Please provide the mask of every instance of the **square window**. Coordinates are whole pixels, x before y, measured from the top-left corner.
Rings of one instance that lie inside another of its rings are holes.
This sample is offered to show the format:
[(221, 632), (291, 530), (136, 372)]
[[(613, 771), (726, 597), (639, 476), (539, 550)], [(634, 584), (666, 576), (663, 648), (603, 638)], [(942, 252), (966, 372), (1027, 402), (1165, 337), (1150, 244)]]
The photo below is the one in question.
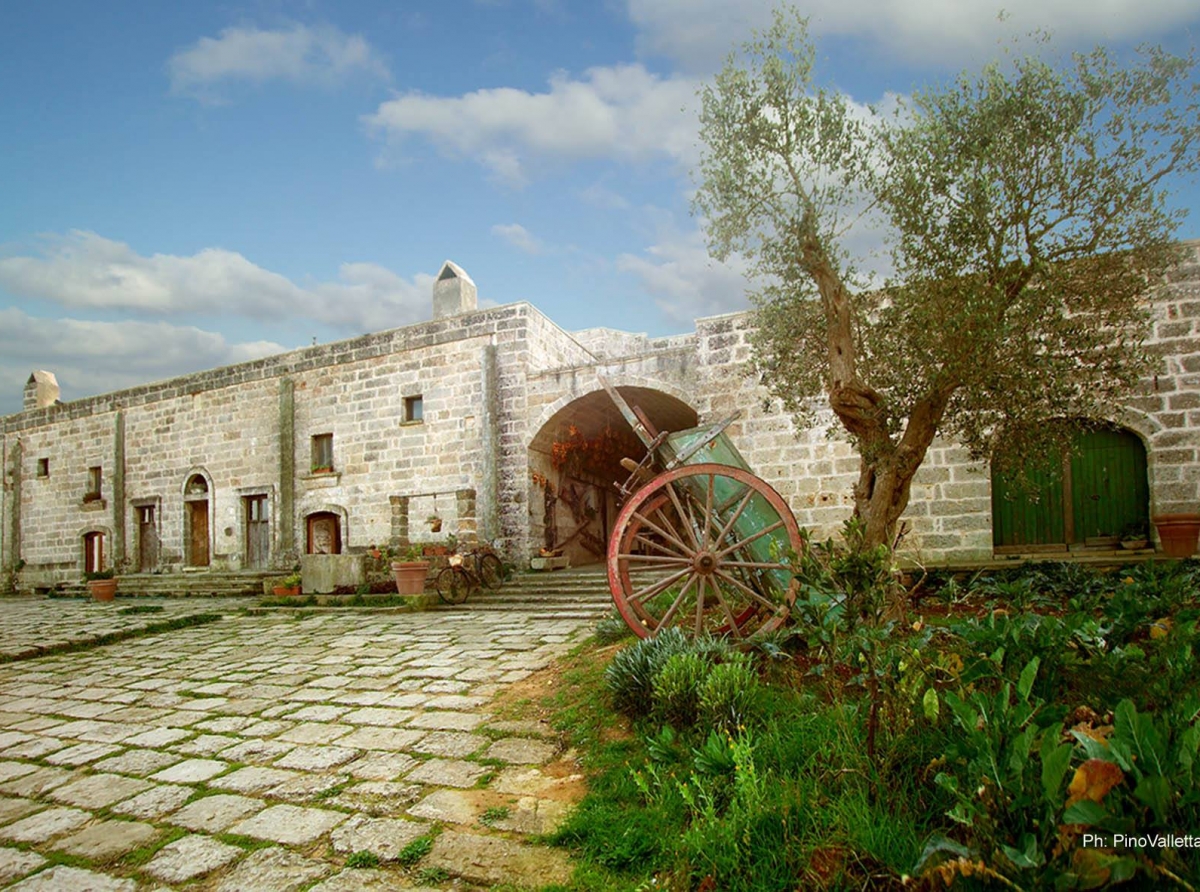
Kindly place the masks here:
[(405, 398), (404, 403), (404, 422), (419, 422), (423, 420), (423, 405), (422, 396), (419, 395)]
[(37, 477), (41, 478), (45, 478), (49, 476), (49, 458), (39, 458), (37, 461)]
[(312, 462), (311, 469), (313, 473), (324, 473), (333, 471), (333, 437), (332, 433), (313, 435), (312, 440)]

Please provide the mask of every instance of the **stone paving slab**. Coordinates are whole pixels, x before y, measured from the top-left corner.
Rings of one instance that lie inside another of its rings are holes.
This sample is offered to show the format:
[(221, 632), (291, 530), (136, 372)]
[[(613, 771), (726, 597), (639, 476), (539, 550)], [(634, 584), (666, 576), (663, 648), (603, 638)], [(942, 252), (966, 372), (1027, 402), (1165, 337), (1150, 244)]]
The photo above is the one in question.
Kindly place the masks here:
[[(26, 656), (33, 656), (47, 648), (95, 640), (101, 636), (140, 630), (156, 623), (201, 613), (234, 614), (255, 601), (250, 598), (150, 598), (124, 599), (119, 596), (115, 601), (104, 603), (83, 599), (49, 599), (29, 597), (4, 598), (3, 634), (0, 638), (0, 661)], [(124, 613), (120, 611), (134, 603), (140, 606), (160, 606), (163, 610), (154, 612)]]
[[(414, 877), (393, 865), (376, 871), (342, 870), (341, 861), (353, 851), (370, 850), (385, 861), (442, 821), (463, 820), (429, 865), (451, 872), (457, 890), (498, 882), (538, 886), (565, 877), (570, 868), (564, 853), (526, 844), (521, 836), (546, 830), (561, 804), (544, 802), (559, 791), (547, 778), (525, 779), (518, 773), (555, 755), (553, 734), (536, 723), (507, 725), (492, 703), (504, 686), (495, 680), (546, 662), (567, 651), (582, 622), (552, 620), (530, 614), (463, 611), (417, 614), (227, 615), (221, 622), (129, 639), (105, 646), (0, 665), (0, 841), (0, 869), (26, 890), (154, 889), (198, 882), (204, 890), (317, 888), (329, 892), (412, 887)], [(106, 867), (125, 853), (186, 830), (141, 867)], [(274, 844), (253, 853), (213, 837), (228, 833)], [(79, 860), (47, 870), (43, 859), (57, 852)], [(478, 821), (484, 810), (501, 806), (509, 811), (485, 827)], [(42, 602), (51, 626), (62, 602)], [(492, 755), (513, 764), (491, 779), (494, 767)], [(9, 620), (0, 613), (0, 641)], [(485, 858), (486, 871), (467, 863)]]

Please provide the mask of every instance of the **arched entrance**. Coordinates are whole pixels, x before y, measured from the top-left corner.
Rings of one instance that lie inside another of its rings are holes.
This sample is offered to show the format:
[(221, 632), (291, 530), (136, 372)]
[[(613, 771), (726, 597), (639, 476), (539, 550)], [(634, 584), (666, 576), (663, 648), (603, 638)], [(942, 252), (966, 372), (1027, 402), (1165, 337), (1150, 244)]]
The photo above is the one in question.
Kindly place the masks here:
[[(544, 423), (530, 443), (529, 456), (531, 481), (530, 506), (530, 539), (535, 554), (539, 549), (568, 557), (574, 566), (602, 561), (617, 511), (615, 484), (624, 481), (628, 474), (620, 465), (621, 458), (641, 459), (646, 451), (606, 392), (600, 389), (563, 405)], [(647, 387), (621, 386), (616, 389), (658, 431), (677, 431), (697, 426), (697, 412), (676, 396)]]
[(187, 566), (194, 567), (206, 567), (210, 565), (211, 555), (210, 493), (211, 487), (207, 476), (201, 472), (196, 472), (189, 475), (184, 485), (183, 498), (185, 512), (184, 519), (184, 548)]
[(341, 554), (341, 519), (337, 513), (330, 511), (322, 511), (309, 514), (306, 519), (306, 554)]
[(1013, 475), (992, 468), (993, 543), (997, 551), (1037, 548), (1047, 550), (1114, 546), (1122, 534), (1136, 526), (1148, 527), (1149, 497), (1146, 452), (1141, 439), (1129, 430), (1114, 428), (1092, 430), (1081, 427), (1072, 434), (1072, 446), (1059, 467), (1030, 473), (1032, 486), (1021, 487)]

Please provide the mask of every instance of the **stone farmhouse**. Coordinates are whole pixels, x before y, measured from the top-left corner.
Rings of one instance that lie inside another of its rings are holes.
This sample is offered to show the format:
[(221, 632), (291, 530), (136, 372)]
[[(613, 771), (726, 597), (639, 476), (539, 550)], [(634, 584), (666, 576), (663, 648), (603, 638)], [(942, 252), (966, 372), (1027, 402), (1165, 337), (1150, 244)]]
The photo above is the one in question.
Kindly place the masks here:
[[(610, 474), (596, 464), (558, 461), (573, 444), (625, 445), (628, 426), (598, 381), (601, 374), (662, 431), (689, 428), (740, 412), (727, 432), (754, 471), (788, 500), (800, 524), (832, 536), (850, 512), (857, 461), (849, 446), (820, 427), (802, 431), (746, 370), (752, 317), (741, 313), (698, 319), (693, 332), (662, 338), (606, 329), (566, 332), (528, 302), (479, 310), (475, 285), (461, 268), (446, 261), (433, 287), (431, 321), (85, 399), (61, 402), (53, 373), (36, 370), (28, 380), (23, 411), (0, 419), (3, 471), (0, 567), (20, 590), (37, 590), (79, 579), (85, 570), (116, 566), (123, 574), (290, 569), (304, 553), (353, 553), (414, 542), (483, 539), (519, 564), (547, 545), (565, 550), (575, 564), (599, 561), (617, 508)], [(1113, 430), (1080, 433), (1080, 452), (1042, 482), (1041, 499), (1022, 496), (952, 443), (936, 443), (914, 484), (903, 549), (927, 562), (965, 562), (1034, 551), (1077, 553), (1114, 548), (1121, 529), (1158, 513), (1200, 512), (1200, 241), (1182, 266), (1152, 294), (1158, 369), (1137, 398), (1112, 410)]]

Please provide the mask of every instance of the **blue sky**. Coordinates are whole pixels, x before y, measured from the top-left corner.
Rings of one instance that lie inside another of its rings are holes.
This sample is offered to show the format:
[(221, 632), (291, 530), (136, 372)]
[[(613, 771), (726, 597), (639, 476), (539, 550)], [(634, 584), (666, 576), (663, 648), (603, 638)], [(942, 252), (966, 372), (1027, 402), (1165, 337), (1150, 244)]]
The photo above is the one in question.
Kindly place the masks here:
[[(746, 307), (740, 265), (712, 263), (688, 203), (697, 156), (695, 92), (752, 28), (768, 25), (772, 3), (755, 0), (462, 0), (163, 3), (44, 0), (4, 5), (0, 35), (0, 414), (19, 410), (22, 384), (34, 368), (56, 372), (66, 400), (429, 318), (431, 279), (446, 258), (468, 270), (487, 304), (529, 300), (568, 330), (599, 326), (662, 334), (689, 330), (693, 318)], [(1059, 50), (1086, 49), (1100, 42), (1122, 50), (1147, 40), (1186, 53), (1200, 31), (1200, 7), (1192, 0), (1010, 0), (996, 5), (968, 0), (813, 0), (804, 5), (822, 57), (822, 78), (865, 104), (934, 83), (996, 55), (999, 43), (1038, 27), (1052, 31)], [(1178, 206), (1200, 209), (1195, 183), (1178, 186)], [(1180, 234), (1200, 238), (1200, 217), (1192, 214)]]

